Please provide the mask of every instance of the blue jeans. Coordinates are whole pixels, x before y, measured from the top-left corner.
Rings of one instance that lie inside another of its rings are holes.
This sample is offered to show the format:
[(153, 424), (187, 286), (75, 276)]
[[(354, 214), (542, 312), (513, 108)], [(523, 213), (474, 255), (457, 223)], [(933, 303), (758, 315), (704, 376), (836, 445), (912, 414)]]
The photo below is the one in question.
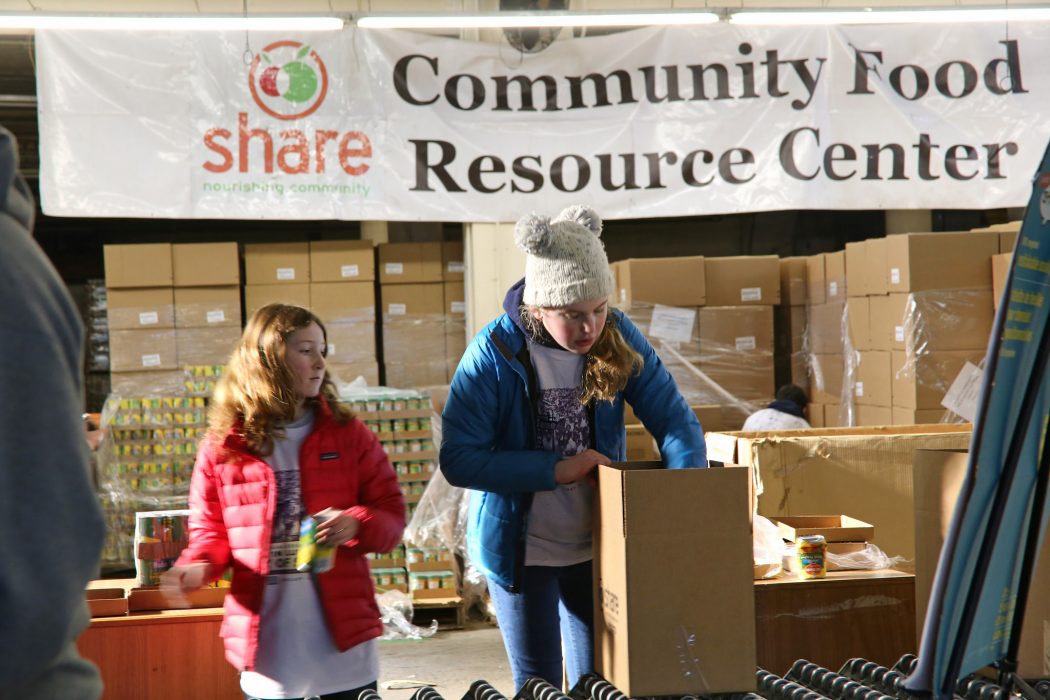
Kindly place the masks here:
[(492, 580), (487, 581), (509, 660), (517, 692), (530, 677), (540, 677), (560, 689), (562, 684), (562, 646), (564, 642), (566, 674), (569, 688), (573, 687), (581, 676), (593, 670), (593, 610), (592, 563), (588, 562), (564, 567), (524, 566), (520, 593), (511, 593)]

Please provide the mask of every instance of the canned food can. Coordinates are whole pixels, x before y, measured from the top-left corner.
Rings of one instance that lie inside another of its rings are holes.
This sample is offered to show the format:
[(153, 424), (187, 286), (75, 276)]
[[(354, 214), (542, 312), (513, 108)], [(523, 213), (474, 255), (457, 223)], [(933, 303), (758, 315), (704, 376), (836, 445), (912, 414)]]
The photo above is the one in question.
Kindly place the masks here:
[(306, 573), (323, 573), (332, 569), (334, 565), (335, 553), (335, 546), (321, 543), (316, 540), (317, 527), (321, 521), (317, 517), (308, 515), (302, 518), (300, 526), (300, 535), (296, 561), (298, 571)]
[(826, 541), (824, 535), (817, 535), (799, 536), (796, 541), (797, 553), (800, 570), (800, 577), (806, 579), (821, 578), (826, 577), (827, 572), (826, 563)]

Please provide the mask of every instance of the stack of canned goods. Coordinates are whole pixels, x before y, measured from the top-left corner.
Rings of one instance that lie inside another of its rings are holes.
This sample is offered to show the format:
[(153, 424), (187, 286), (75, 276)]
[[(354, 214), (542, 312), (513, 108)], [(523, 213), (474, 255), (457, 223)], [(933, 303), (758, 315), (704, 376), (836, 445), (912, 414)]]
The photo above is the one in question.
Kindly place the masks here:
[(450, 570), (445, 571), (417, 572), (409, 572), (409, 587), (410, 591), (432, 590), (439, 589), (454, 594), (456, 589), (455, 580), (455, 574)]

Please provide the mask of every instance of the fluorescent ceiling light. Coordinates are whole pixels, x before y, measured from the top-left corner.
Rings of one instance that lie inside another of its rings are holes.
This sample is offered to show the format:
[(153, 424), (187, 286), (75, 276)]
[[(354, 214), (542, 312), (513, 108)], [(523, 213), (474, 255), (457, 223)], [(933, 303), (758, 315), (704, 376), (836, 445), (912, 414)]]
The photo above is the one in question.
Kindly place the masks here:
[(717, 13), (705, 11), (622, 12), (551, 12), (504, 12), (481, 14), (367, 14), (356, 18), (356, 25), (363, 28), (402, 29), (523, 28), (564, 27), (585, 27), (652, 26), (706, 24), (718, 22), (720, 18)]
[(35, 13), (0, 13), (0, 29), (23, 30), (51, 29), (60, 30), (113, 30), (146, 31), (320, 31), (342, 30), (344, 23), (343, 18), (334, 16), (295, 16), (179, 15), (150, 14), (134, 15), (115, 14), (107, 15), (68, 14), (39, 12)]
[(771, 25), (775, 26), (796, 25), (878, 24), (951, 23), (966, 23), (1050, 20), (1050, 8), (1017, 6), (1008, 8), (965, 8), (951, 7), (943, 9), (918, 8), (914, 9), (895, 8), (891, 9), (825, 10), (762, 10), (733, 12), (729, 19), (730, 23), (744, 25)]

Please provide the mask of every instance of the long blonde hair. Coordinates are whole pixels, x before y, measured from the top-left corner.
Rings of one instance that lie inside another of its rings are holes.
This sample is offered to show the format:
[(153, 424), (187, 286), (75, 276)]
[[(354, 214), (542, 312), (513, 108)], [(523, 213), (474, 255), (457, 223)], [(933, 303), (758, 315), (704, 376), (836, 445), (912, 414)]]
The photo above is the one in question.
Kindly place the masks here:
[[(241, 423), (240, 433), (252, 454), (266, 456), (272, 452), (274, 437), (284, 434), (279, 424), (293, 421), (299, 398), (296, 394), (294, 376), (288, 367), (285, 358), (287, 338), (293, 333), (314, 323), (319, 326), (327, 344), (327, 334), (323, 323), (311, 312), (300, 307), (281, 304), (270, 304), (257, 310), (249, 321), (229, 359), (224, 373), (216, 387), (209, 408), (209, 432), (221, 441), (234, 426)], [(337, 421), (346, 422), (352, 415), (348, 408), (339, 402), (335, 386), (326, 370), (320, 390)], [(306, 398), (307, 406), (317, 405), (318, 398)]]
[[(631, 377), (640, 374), (644, 364), (642, 356), (627, 344), (617, 327), (617, 318), (609, 306), (605, 324), (601, 333), (586, 355), (581, 387), (581, 403), (588, 404), (593, 400), (612, 402), (617, 394), (622, 391)], [(519, 311), (522, 321), (534, 339), (551, 339), (550, 335), (539, 318), (532, 313), (539, 308), (522, 305)]]

